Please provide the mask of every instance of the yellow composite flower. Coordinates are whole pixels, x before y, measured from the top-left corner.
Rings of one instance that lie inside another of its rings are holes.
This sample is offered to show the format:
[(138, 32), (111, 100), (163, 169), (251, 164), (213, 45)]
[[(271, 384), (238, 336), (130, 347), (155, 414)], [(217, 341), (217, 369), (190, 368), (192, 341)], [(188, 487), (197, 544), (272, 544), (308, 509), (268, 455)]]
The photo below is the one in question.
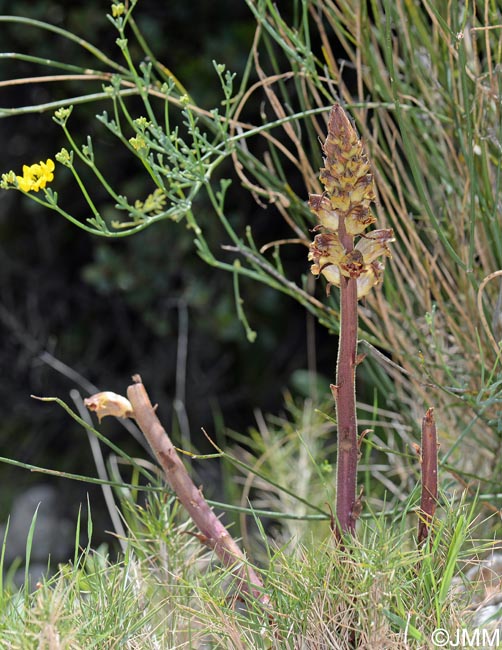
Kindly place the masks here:
[(41, 189), (45, 188), (46, 184), (54, 179), (54, 173), (55, 165), (53, 159), (47, 159), (44, 163), (44, 161), (30, 165), (23, 165), (23, 176), (16, 176), (18, 187), (25, 192), (33, 191), (37, 192)]

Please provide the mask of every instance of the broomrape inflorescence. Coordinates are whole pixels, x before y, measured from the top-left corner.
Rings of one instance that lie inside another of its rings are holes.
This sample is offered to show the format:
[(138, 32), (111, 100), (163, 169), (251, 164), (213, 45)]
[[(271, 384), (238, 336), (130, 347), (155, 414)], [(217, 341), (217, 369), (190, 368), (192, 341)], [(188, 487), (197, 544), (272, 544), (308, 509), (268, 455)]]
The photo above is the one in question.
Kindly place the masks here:
[[(384, 265), (378, 258), (382, 256), (391, 256), (387, 244), (394, 240), (392, 229), (375, 230), (365, 234), (365, 230), (377, 220), (370, 211), (370, 203), (375, 200), (373, 180), (368, 161), (356, 132), (340, 105), (335, 105), (331, 112), (328, 127), (328, 135), (323, 147), (325, 167), (321, 170), (320, 179), (325, 188), (323, 194), (311, 194), (309, 198), (310, 209), (317, 215), (319, 222), (315, 229), (323, 231), (316, 235), (310, 247), (309, 260), (313, 261), (311, 272), (315, 275), (323, 275), (328, 281), (327, 292), (332, 285), (339, 286), (341, 276), (357, 279), (357, 297), (362, 298), (375, 286), (381, 282)], [(354, 238), (357, 236), (361, 237), (354, 248)]]

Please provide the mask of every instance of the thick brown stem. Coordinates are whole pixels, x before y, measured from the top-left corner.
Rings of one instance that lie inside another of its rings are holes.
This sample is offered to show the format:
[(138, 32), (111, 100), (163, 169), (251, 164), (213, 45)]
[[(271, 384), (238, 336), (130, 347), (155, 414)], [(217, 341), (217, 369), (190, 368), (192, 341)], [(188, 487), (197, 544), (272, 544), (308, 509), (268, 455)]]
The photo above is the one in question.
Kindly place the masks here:
[(422, 475), (422, 487), (418, 531), (418, 542), (419, 546), (423, 544), (429, 536), (430, 532), (430, 527), (437, 507), (438, 489), (438, 448), (436, 427), (433, 413), (434, 409), (429, 407), (423, 419), (422, 425), (421, 465)]
[(336, 404), (338, 439), (337, 472), (336, 482), (337, 488), (336, 500), (337, 498), (336, 514), (338, 521), (337, 537), (340, 538), (340, 533), (355, 533), (355, 519), (353, 510), (356, 499), (356, 492), (358, 448), (355, 392), (355, 380), (358, 320), (357, 309), (357, 284), (355, 279), (341, 278), (341, 315), (337, 371)]
[(200, 489), (195, 486), (171, 441), (156, 415), (147, 393), (138, 375), (132, 378), (136, 382), (127, 388), (127, 395), (133, 409), (135, 419), (163, 470), (167, 482), (202, 534), (201, 538), (207, 546), (214, 550), (224, 566), (232, 568), (239, 580), (241, 589), (249, 592), (264, 604), (268, 603), (268, 597), (264, 592), (263, 583), (255, 571), (246, 560), (241, 550), (205, 500)]

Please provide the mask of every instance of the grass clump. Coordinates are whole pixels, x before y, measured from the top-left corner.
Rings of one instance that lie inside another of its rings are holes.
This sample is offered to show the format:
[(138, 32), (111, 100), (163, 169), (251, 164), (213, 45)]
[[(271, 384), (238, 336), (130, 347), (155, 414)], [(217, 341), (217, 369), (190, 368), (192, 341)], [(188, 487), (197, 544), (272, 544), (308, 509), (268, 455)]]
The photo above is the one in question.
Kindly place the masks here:
[(385, 515), (372, 515), (360, 525), (359, 538), (347, 538), (343, 549), (330, 537), (306, 539), (281, 546), (269, 539), (266, 543), (267, 569), (261, 573), (271, 602), (267, 608), (242, 602), (236, 580), (229, 569), (220, 568), (202, 547), (173, 500), (153, 491), (142, 506), (123, 503), (129, 525), (124, 556), (112, 559), (105, 548), (93, 550), (89, 546), (76, 557), (76, 562), (61, 566), (56, 574), (40, 582), (34, 592), (16, 591), (6, 583), (1, 594), (0, 636), (4, 647), (15, 649), (54, 648), (229, 648), (376, 648), (428, 647), (433, 631), (440, 627), (452, 631), (469, 622), (470, 593), (452, 588), (462, 566), (490, 544), (475, 539), (474, 507), (460, 499), (444, 505), (433, 548), (418, 550), (416, 543), (416, 525), (408, 516), (413, 504), (405, 504), (402, 512), (391, 520)]

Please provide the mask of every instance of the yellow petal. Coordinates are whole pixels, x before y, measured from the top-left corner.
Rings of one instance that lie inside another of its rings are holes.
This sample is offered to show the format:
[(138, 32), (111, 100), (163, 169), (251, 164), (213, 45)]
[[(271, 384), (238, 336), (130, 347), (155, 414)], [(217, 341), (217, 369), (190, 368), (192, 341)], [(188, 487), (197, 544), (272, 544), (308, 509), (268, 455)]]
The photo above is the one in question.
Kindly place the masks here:
[(310, 244), (309, 251), (309, 259), (322, 265), (328, 263), (333, 264), (337, 264), (345, 252), (336, 233), (321, 233), (315, 236), (314, 241)]
[(22, 191), (27, 192), (31, 190), (32, 189), (33, 181), (30, 179), (24, 177), (18, 176), (16, 177), (18, 184), (18, 186)]
[(357, 235), (363, 233), (368, 226), (375, 223), (376, 219), (372, 213), (365, 207), (361, 205), (358, 205), (351, 211), (345, 219), (345, 225), (347, 234), (352, 235)]
[(338, 266), (333, 264), (330, 264), (323, 267), (321, 272), (326, 279), (330, 285), (340, 286), (340, 270)]
[(318, 217), (320, 225), (329, 230), (334, 231), (338, 231), (338, 215), (335, 211), (331, 209), (331, 203), (326, 195), (310, 194), (309, 199), (309, 205), (311, 209)]
[(44, 174), (47, 174), (54, 171), (55, 167), (55, 162), (51, 159), (47, 159), (45, 163), (41, 161), (40, 164), (43, 170)]

